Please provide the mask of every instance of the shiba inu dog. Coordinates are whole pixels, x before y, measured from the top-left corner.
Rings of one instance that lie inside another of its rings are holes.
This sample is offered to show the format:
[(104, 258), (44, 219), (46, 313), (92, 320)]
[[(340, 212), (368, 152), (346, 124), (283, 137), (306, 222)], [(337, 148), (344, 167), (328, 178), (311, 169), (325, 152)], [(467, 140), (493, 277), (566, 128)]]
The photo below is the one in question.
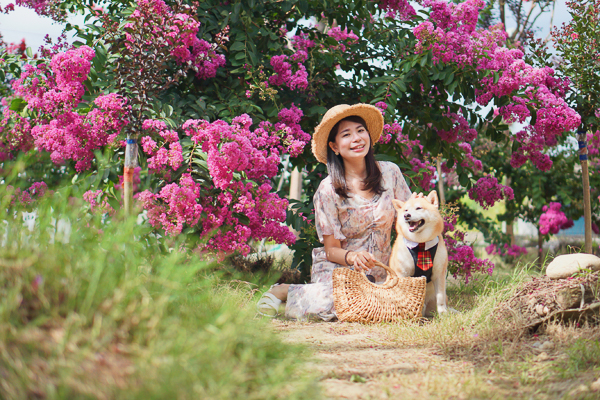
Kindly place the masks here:
[(393, 204), (397, 212), (396, 228), (398, 235), (393, 247), (390, 259), (390, 267), (401, 277), (425, 276), (427, 280), (425, 299), (425, 305), (423, 309), (423, 316), (430, 316), (433, 310), (442, 313), (448, 311), (446, 292), (446, 274), (448, 262), (448, 254), (442, 235), (444, 227), (443, 219), (440, 213), (437, 192), (432, 190), (427, 197), (420, 197), (414, 192), (408, 201), (393, 200)]

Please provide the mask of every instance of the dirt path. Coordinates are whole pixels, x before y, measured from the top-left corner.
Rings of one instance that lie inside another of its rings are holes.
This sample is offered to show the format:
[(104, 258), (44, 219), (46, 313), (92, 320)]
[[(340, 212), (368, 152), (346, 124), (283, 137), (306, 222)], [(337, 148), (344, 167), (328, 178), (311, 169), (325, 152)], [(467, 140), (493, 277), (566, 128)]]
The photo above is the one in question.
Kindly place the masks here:
[(306, 343), (314, 352), (313, 360), (309, 366), (317, 371), (325, 398), (337, 399), (380, 399), (469, 398), (469, 390), (465, 390), (473, 374), (473, 366), (463, 360), (457, 361), (446, 361), (441, 354), (436, 354), (434, 349), (400, 348), (393, 342), (384, 329), (349, 323), (303, 323), (276, 320), (273, 325), (282, 333), (284, 340), (290, 343)]

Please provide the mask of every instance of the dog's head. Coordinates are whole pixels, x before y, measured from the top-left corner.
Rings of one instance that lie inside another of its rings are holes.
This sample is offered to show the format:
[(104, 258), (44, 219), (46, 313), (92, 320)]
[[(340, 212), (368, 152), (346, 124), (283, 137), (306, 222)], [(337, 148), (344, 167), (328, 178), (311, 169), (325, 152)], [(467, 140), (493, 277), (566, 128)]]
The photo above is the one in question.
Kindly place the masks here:
[(427, 197), (418, 197), (416, 193), (412, 194), (408, 201), (405, 202), (393, 199), (393, 204), (397, 212), (396, 230), (398, 234), (409, 240), (420, 243), (426, 242), (433, 239), (443, 232), (444, 225), (442, 217), (439, 211), (439, 203), (436, 191), (431, 191)]

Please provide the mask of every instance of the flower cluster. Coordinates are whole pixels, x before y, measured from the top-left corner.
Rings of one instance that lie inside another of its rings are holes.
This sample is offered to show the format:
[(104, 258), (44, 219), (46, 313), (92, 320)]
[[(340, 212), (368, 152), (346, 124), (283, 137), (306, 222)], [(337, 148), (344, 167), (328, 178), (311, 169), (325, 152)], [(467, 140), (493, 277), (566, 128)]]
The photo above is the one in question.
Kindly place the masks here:
[(472, 153), (472, 149), (470, 144), (464, 142), (459, 144), (459, 147), (463, 153), (464, 157), (463, 161), (461, 162), (461, 166), (470, 168), (475, 171), (480, 171), (483, 169), (483, 165), (481, 161), (475, 158)]
[(466, 142), (470, 142), (476, 139), (478, 134), (476, 130), (470, 127), (468, 121), (461, 115), (454, 113), (450, 113), (446, 115), (453, 123), (452, 129), (448, 131), (444, 130), (438, 130), (437, 133), (440, 138), (445, 141), (449, 143), (453, 143), (459, 141)]
[(487, 259), (481, 259), (476, 257), (472, 247), (465, 242), (465, 232), (456, 229), (457, 219), (454, 208), (441, 209), (444, 221), (444, 239), (448, 252), (449, 266), (449, 270), (456, 279), (459, 275), (464, 277), (466, 284), (471, 279), (474, 273), (486, 273), (490, 275), (493, 274), (494, 264)]
[(358, 36), (351, 31), (349, 33), (346, 27), (343, 31), (339, 26), (335, 26), (327, 31), (327, 35), (333, 38), (338, 41), (338, 45), (330, 47), (333, 50), (338, 50), (342, 52), (346, 52), (346, 45), (354, 44), (358, 42)]
[(101, 190), (89, 190), (83, 194), (84, 201), (88, 202), (90, 207), (90, 211), (94, 213), (114, 215), (116, 211), (111, 207), (106, 198), (106, 193)]
[(64, 21), (66, 17), (66, 13), (65, 9), (60, 7), (61, 1), (57, 0), (15, 0), (16, 5), (29, 8), (34, 10), (38, 15), (43, 16), (49, 17), (56, 21)]
[(417, 14), (414, 9), (410, 4), (408, 0), (379, 0), (379, 5), (380, 9), (386, 11), (386, 17), (391, 18), (398, 18), (402, 20), (406, 20), (411, 18)]
[[(248, 240), (268, 238), (277, 242), (291, 244), (296, 240), (293, 234), (284, 224), (289, 201), (272, 192), (271, 179), (277, 174), (281, 155), (288, 153), (292, 156), (299, 156), (311, 136), (303, 132), (299, 124), (304, 113), (293, 104), (290, 108), (280, 110), (277, 123), (262, 121), (256, 129), (252, 130), (252, 119), (246, 114), (234, 118), (231, 124), (224, 121), (189, 120), (181, 127), (192, 140), (193, 148), (205, 154), (202, 164), (212, 181), (212, 185), (201, 187), (192, 185), (193, 179), (190, 174), (185, 174), (180, 183), (168, 185), (157, 194), (146, 191), (139, 195), (150, 222), (155, 227), (161, 227), (171, 234), (179, 234), (184, 224), (201, 226), (201, 235), (209, 235), (208, 248), (222, 252), (239, 251), (246, 255), (250, 250)], [(145, 121), (144, 128), (153, 130), (172, 148), (178, 135), (168, 130), (161, 121)], [(169, 164), (156, 159), (161, 150), (155, 141), (148, 136), (142, 139), (142, 149), (157, 160), (151, 163), (164, 167)], [(192, 207), (192, 199), (199, 201)], [(200, 193), (200, 189), (208, 191)]]
[(295, 52), (292, 58), (294, 61), (305, 62), (308, 58), (308, 53), (309, 49), (316, 46), (315, 42), (309, 38), (309, 34), (301, 32), (297, 35), (293, 36), (291, 42)]
[[(50, 152), (52, 161), (59, 164), (72, 159), (78, 172), (90, 168), (95, 150), (113, 142), (127, 122), (128, 107), (124, 98), (114, 93), (97, 97), (93, 102), (94, 108), (83, 116), (74, 109), (81, 103), (85, 91), (83, 83), (89, 74), (92, 60), (95, 54), (93, 50), (86, 45), (53, 55), (49, 66), (43, 63), (36, 66), (26, 64), (20, 78), (12, 84), (15, 95), (22, 97), (27, 103), (30, 110), (36, 113), (37, 117), (26, 123), (17, 114), (9, 114), (13, 123), (12, 135), (25, 138), (30, 134), (36, 147)], [(32, 127), (30, 133), (22, 132), (28, 125)]]
[[(509, 96), (510, 102), (498, 109), (498, 113), (508, 122), (524, 122), (532, 116), (531, 109), (535, 109), (536, 115), (535, 122), (527, 126), (511, 139), (518, 141), (522, 145), (512, 154), (511, 165), (516, 168), (529, 160), (540, 170), (548, 170), (552, 165), (548, 156), (542, 153), (544, 146), (555, 146), (558, 138), (564, 131), (576, 129), (580, 123), (580, 116), (565, 102), (564, 98), (569, 82), (556, 78), (551, 68), (535, 68), (524, 62), (522, 50), (516, 49), (509, 49), (503, 46), (508, 35), (500, 24), (489, 29), (476, 29), (479, 11), (485, 4), (483, 0), (470, 0), (457, 4), (436, 0), (425, 0), (422, 5), (432, 8), (429, 19), (418, 25), (413, 31), (418, 40), (417, 51), (432, 50), (435, 62), (448, 63), (455, 63), (461, 67), (471, 66), (477, 70), (486, 70), (498, 71), (498, 77), (491, 75), (482, 79), (480, 87), (476, 90), (478, 103), (485, 106), (495, 97)], [(453, 119), (457, 127), (448, 132), (442, 131), (438, 132), (441, 138), (449, 142), (461, 140), (457, 133), (469, 127), (460, 121)], [(476, 137), (476, 132), (468, 132), (471, 137)]]
[(470, 198), (478, 203), (485, 209), (486, 209), (494, 205), (498, 201), (503, 200), (512, 200), (514, 197), (514, 191), (509, 187), (498, 183), (498, 179), (490, 175), (488, 175), (479, 179), (477, 182), (468, 192)]
[(31, 125), (28, 119), (23, 117), (16, 112), (10, 110), (5, 98), (2, 99), (3, 112), (4, 114), (0, 124), (0, 162), (14, 157), (15, 153), (21, 152), (26, 152), (33, 147), (33, 138), (31, 135)]
[(436, 173), (436, 167), (431, 164), (429, 160), (427, 160), (424, 162), (415, 157), (410, 160), (410, 163), (412, 167), (412, 171), (416, 172), (418, 175), (418, 183), (420, 187), (424, 190), (428, 191), (434, 188), (433, 179)]
[(449, 262), (455, 263), (461, 266), (461, 275), (464, 275), (466, 283), (468, 283), (470, 279), (475, 272), (484, 272), (490, 275), (493, 273), (494, 265), (489, 259), (481, 259), (475, 256), (472, 246), (467, 245), (463, 245), (453, 248), (449, 248), (448, 254)]
[(25, 206), (34, 204), (36, 201), (47, 195), (52, 196), (54, 192), (49, 190), (45, 182), (41, 181), (39, 182), (34, 182), (28, 189), (22, 190), (19, 188), (14, 188), (13, 186), (9, 185), (5, 188), (5, 192), (10, 196), (10, 204), (13, 205), (17, 202), (20, 204)]
[(183, 161), (182, 147), (179, 141), (179, 137), (176, 131), (168, 129), (165, 122), (158, 120), (145, 120), (142, 125), (142, 129), (152, 132), (152, 136), (143, 136), (141, 139), (141, 145), (143, 152), (150, 156), (148, 159), (148, 165), (149, 171), (156, 173), (161, 172), (170, 167), (172, 170), (176, 170), (182, 165)]
[(567, 229), (573, 226), (574, 224), (573, 220), (567, 218), (561, 210), (561, 204), (557, 202), (552, 202), (541, 209), (545, 212), (541, 214), (539, 221), (539, 230), (541, 235), (555, 234), (563, 229)]
[(486, 252), (491, 255), (499, 255), (499, 256), (516, 258), (522, 255), (528, 254), (526, 248), (516, 245), (510, 245), (505, 243), (502, 247), (495, 244), (491, 244), (485, 248)]
[(597, 132), (589, 133), (587, 135), (587, 142), (588, 151), (589, 155), (599, 155), (600, 153), (600, 130), (595, 131)]
[(286, 86), (293, 90), (299, 89), (298, 90), (303, 91), (308, 88), (308, 74), (304, 65), (300, 62), (295, 62), (296, 66), (295, 72), (293, 71), (292, 64), (289, 63), (291, 57), (284, 55), (272, 56), (270, 63), (276, 73), (269, 77), (269, 83), (274, 86)]
[(201, 185), (195, 182), (190, 174), (183, 174), (178, 183), (170, 183), (161, 188), (160, 192), (155, 194), (148, 190), (142, 192), (138, 195), (138, 199), (141, 203), (143, 208), (147, 211), (148, 222), (154, 227), (164, 229), (166, 233), (174, 236), (180, 234), (185, 223), (191, 226), (197, 225), (202, 215), (203, 207), (198, 202), (201, 192)]
[(154, 38), (160, 38), (163, 42), (162, 46), (170, 50), (171, 56), (180, 64), (190, 65), (195, 71), (198, 78), (205, 79), (216, 77), (217, 69), (225, 65), (225, 56), (216, 52), (216, 45), (212, 45), (206, 41), (197, 37), (200, 24), (193, 15), (185, 13), (176, 13), (162, 0), (138, 0), (136, 9), (129, 18), (129, 22), (122, 27), (125, 32), (125, 46), (131, 50), (139, 45), (139, 33), (144, 27), (153, 30), (150, 34)]

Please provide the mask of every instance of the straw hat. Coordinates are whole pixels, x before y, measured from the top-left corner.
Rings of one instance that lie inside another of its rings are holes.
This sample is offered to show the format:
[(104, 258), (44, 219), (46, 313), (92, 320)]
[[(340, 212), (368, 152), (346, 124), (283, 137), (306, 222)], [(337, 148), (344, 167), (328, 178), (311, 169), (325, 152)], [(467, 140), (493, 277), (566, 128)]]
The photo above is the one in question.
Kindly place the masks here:
[(373, 145), (379, 140), (383, 129), (384, 121), (381, 111), (373, 105), (359, 103), (351, 106), (346, 104), (338, 105), (333, 107), (326, 112), (321, 122), (315, 129), (312, 140), (312, 151), (319, 162), (327, 164), (327, 156), (328, 138), (332, 128), (334, 127), (336, 123), (345, 118), (351, 116), (358, 116), (364, 119), (365, 123), (367, 124), (366, 128), (370, 135)]

